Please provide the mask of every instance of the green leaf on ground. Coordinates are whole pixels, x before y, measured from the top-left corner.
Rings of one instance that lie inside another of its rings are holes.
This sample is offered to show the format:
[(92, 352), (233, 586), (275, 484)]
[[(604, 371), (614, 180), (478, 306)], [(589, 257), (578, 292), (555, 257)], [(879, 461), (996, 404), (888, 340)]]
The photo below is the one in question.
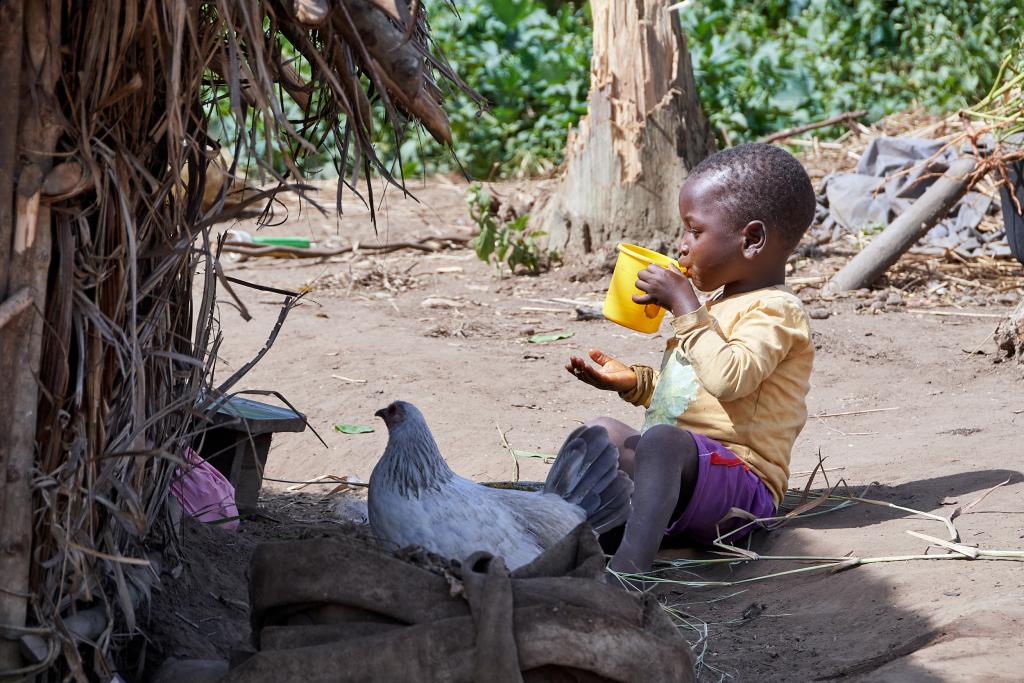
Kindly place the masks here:
[(544, 459), (553, 459), (557, 456), (553, 454), (526, 450), (514, 449), (511, 452), (517, 457)]
[(574, 332), (568, 331), (560, 331), (558, 332), (543, 334), (535, 334), (528, 339), (529, 343), (541, 344), (574, 337)]
[(373, 427), (365, 425), (351, 424), (335, 424), (334, 427), (335, 431), (346, 434), (354, 434), (371, 433), (375, 431)]

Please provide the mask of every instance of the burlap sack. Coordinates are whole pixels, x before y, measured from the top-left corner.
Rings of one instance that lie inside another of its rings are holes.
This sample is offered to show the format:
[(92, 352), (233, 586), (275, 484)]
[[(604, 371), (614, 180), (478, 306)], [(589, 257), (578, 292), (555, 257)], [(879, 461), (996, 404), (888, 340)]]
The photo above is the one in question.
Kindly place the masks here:
[(258, 652), (233, 669), (224, 680), (233, 683), (310, 683), (346, 681), (435, 681), (505, 683), (528, 681), (599, 681), (688, 682), (693, 680), (693, 655), (653, 596), (628, 593), (600, 581), (605, 566), (601, 550), (588, 526), (582, 526), (530, 564), (510, 574), (501, 560), (484, 553), (474, 554), (459, 567), (440, 562), (428, 567), (375, 550), (329, 539), (262, 544), (252, 559), (250, 588), (254, 641)]

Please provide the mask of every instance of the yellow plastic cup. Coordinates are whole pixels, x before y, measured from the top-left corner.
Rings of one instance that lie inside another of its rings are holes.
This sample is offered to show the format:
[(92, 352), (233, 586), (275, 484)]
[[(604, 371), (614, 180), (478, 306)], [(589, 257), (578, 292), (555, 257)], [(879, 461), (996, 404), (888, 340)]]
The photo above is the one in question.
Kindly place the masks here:
[(659, 265), (665, 267), (674, 266), (685, 272), (674, 259), (654, 251), (631, 244), (621, 243), (618, 247), (618, 256), (606, 298), (603, 305), (603, 314), (609, 320), (630, 329), (643, 333), (654, 333), (659, 329), (666, 310), (655, 304), (638, 304), (632, 301), (632, 296), (644, 294), (635, 285), (639, 272), (651, 264)]

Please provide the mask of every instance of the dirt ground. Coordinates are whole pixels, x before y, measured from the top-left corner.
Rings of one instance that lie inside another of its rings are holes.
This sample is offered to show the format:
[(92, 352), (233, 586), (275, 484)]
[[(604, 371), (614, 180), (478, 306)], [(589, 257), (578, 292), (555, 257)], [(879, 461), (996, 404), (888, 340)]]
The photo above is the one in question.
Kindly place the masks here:
[[(512, 458), (501, 436), (515, 449), (553, 454), (571, 428), (599, 414), (640, 424), (640, 410), (577, 381), (561, 368), (568, 357), (596, 347), (630, 362), (658, 363), (666, 338), (634, 333), (603, 320), (577, 320), (568, 300), (601, 304), (608, 273), (597, 267), (581, 279), (562, 268), (540, 277), (500, 277), (467, 248), (429, 253), (402, 250), (378, 257), (363, 253), (316, 261), (252, 259), (228, 265), (227, 275), (283, 289), (312, 288), (301, 305), (292, 311), (271, 351), (243, 381), (244, 388), (277, 390), (302, 411), (327, 443), (326, 449), (311, 432), (277, 436), (267, 465), (266, 499), (272, 508), (315, 529), (333, 525), (331, 508), (351, 493), (322, 498), (328, 487), (308, 487), (289, 509), (287, 484), (329, 474), (367, 479), (386, 442), (386, 431), (373, 412), (398, 398), (417, 404), (427, 418), (444, 455), (458, 473), (477, 480), (544, 479), (548, 466), (541, 458)], [(805, 289), (808, 304), (829, 317), (812, 321), (817, 354), (808, 407), (812, 416), (793, 449), (791, 486), (803, 487), (821, 454), (831, 483), (844, 479), (850, 493), (945, 516), (1008, 480), (955, 520), (962, 543), (986, 549), (1024, 549), (1024, 386), (1019, 368), (995, 361), (990, 335), (1007, 304), (954, 311), (973, 315), (919, 313), (912, 295), (872, 313), (863, 305), (877, 294), (823, 301)], [(871, 564), (836, 573), (820, 570), (719, 587), (664, 586), (665, 600), (686, 616), (680, 631), (701, 658), (700, 680), (1020, 680), (1024, 652), (1024, 566), (1012, 561), (920, 560)], [(944, 524), (897, 509), (858, 504), (754, 535), (752, 548), (764, 556), (882, 557), (925, 554), (928, 542), (906, 533), (913, 530), (946, 540)], [(389, 190), (375, 237), (363, 208), (348, 194), (343, 216), (319, 214), (290, 202), (287, 221), (259, 233), (368, 244), (470, 231), (460, 185), (440, 180), (414, 188), (419, 204)], [(219, 635), (204, 634), (206, 652), (190, 652), (187, 644), (156, 645), (160, 654), (223, 655), (246, 637), (244, 563), (256, 540), (278, 534), (257, 518), (227, 541), (195, 541), (196, 546), (217, 548), (210, 566), (222, 567), (218, 616), (188, 617), (196, 602), (180, 605), (182, 619), (216, 621)], [(219, 313), (225, 339), (221, 349), (223, 377), (245, 362), (263, 345), (278, 316), (282, 296), (235, 286), (253, 319), (246, 323), (223, 298)], [(791, 561), (760, 561), (666, 573), (677, 580), (733, 582), (805, 566)], [(797, 278), (832, 272), (835, 262), (808, 260), (792, 274)], [(546, 344), (528, 343), (529, 334), (568, 331), (573, 337)], [(338, 422), (373, 426), (373, 433), (348, 435), (332, 429)], [(191, 562), (182, 581), (212, 581)], [(819, 474), (811, 488), (819, 493), (826, 484)], [(333, 193), (325, 189), (321, 200), (333, 208)], [(151, 639), (175, 629), (166, 623)], [(672, 549), (665, 558), (688, 554)]]

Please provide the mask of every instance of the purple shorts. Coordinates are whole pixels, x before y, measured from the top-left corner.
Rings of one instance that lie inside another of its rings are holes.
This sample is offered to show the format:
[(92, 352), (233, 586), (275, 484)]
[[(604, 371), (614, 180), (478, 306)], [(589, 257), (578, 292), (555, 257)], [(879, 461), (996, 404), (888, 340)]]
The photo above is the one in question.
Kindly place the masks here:
[[(666, 535), (684, 535), (701, 543), (710, 544), (722, 534), (747, 524), (748, 520), (735, 517), (718, 524), (735, 507), (761, 518), (774, 516), (776, 509), (771, 490), (733, 452), (718, 442), (703, 435), (692, 433), (698, 449), (698, 475), (692, 496), (685, 509), (678, 518), (670, 522)], [(723, 540), (733, 545), (756, 527), (752, 525)]]

